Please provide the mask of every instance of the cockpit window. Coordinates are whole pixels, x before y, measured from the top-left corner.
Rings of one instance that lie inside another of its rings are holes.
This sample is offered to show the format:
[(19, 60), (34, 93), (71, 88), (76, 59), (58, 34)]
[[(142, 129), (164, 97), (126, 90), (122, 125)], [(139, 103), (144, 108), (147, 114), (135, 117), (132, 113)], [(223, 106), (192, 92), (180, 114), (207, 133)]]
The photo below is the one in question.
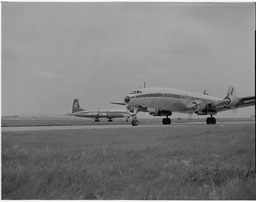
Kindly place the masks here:
[(132, 94), (137, 94), (142, 93), (142, 91), (136, 90), (129, 93)]

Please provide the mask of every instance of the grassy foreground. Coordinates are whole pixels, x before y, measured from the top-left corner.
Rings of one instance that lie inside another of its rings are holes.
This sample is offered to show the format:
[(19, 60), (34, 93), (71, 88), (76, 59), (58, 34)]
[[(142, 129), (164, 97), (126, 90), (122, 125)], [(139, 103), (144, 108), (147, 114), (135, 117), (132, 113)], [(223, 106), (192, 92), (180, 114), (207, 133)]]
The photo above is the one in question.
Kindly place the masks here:
[(2, 132), (2, 199), (120, 199), (135, 200), (149, 199), (154, 200), (163, 199), (167, 200), (184, 199), (232, 199), (256, 199), (256, 187), (255, 166), (255, 124), (244, 124), (238, 125), (232, 124), (223, 126), (215, 125), (181, 125), (148, 127), (136, 127), (112, 129), (96, 129), (53, 131), (7, 132)]

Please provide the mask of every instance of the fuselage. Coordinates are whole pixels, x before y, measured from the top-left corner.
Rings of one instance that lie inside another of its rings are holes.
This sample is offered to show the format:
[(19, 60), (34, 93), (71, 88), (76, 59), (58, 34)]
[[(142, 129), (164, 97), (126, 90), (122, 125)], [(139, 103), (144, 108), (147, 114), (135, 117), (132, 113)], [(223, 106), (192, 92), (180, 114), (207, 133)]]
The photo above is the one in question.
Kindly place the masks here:
[(78, 117), (89, 118), (110, 118), (108, 119), (117, 118), (126, 118), (130, 116), (130, 113), (124, 110), (86, 110), (82, 111), (79, 111), (71, 114)]
[(175, 112), (186, 112), (190, 113), (193, 111), (190, 107), (192, 103), (196, 101), (198, 103), (206, 103), (206, 104), (214, 101), (218, 101), (222, 100), (222, 99), (215, 97), (209, 95), (186, 91), (176, 90), (178, 89), (164, 88), (145, 88), (143, 89), (136, 89), (134, 90), (126, 96), (124, 100), (127, 105), (130, 106), (134, 106), (150, 108), (158, 110), (163, 110)]

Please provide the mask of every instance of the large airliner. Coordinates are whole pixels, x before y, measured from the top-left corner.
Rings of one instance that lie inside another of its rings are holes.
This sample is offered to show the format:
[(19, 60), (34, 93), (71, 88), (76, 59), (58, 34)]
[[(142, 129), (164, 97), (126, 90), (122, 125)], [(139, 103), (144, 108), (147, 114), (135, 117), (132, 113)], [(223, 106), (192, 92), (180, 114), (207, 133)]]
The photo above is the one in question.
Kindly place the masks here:
[(146, 112), (154, 116), (167, 116), (162, 121), (163, 124), (167, 125), (171, 124), (171, 120), (169, 117), (174, 112), (187, 113), (192, 114), (194, 113), (198, 115), (211, 115), (206, 120), (206, 124), (216, 124), (216, 119), (212, 116), (219, 112), (227, 110), (255, 105), (255, 96), (243, 97), (238, 97), (234, 95), (233, 96), (234, 88), (230, 87), (227, 94), (224, 99), (219, 98), (208, 95), (204, 90), (203, 94), (167, 88), (148, 88), (138, 89), (134, 90), (125, 97), (124, 100), (125, 103), (111, 103), (116, 104), (126, 105), (127, 109), (133, 114), (132, 126), (138, 126), (137, 113), (141, 111)]
[(126, 110), (87, 110), (83, 109), (80, 107), (78, 99), (74, 99), (72, 109), (72, 113), (68, 115), (79, 117), (88, 118), (94, 118), (95, 120), (95, 122), (99, 122), (99, 118), (107, 118), (109, 122), (110, 122), (114, 121), (111, 119), (116, 118), (126, 118), (126, 120), (127, 122), (130, 116), (131, 118), (131, 114)]

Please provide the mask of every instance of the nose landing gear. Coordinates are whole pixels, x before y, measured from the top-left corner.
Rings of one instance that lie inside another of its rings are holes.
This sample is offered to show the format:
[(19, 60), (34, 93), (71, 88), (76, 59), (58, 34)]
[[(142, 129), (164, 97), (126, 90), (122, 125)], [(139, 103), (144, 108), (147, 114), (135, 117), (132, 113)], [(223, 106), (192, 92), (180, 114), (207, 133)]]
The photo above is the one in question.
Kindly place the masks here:
[(206, 123), (209, 124), (216, 124), (216, 120), (213, 116), (212, 118), (212, 114), (210, 118), (209, 116), (206, 120)]
[(131, 122), (132, 126), (138, 126), (139, 122), (137, 119), (137, 113), (139, 112), (140, 108), (141, 107), (135, 107), (134, 110), (134, 112), (132, 116), (133, 118)]

